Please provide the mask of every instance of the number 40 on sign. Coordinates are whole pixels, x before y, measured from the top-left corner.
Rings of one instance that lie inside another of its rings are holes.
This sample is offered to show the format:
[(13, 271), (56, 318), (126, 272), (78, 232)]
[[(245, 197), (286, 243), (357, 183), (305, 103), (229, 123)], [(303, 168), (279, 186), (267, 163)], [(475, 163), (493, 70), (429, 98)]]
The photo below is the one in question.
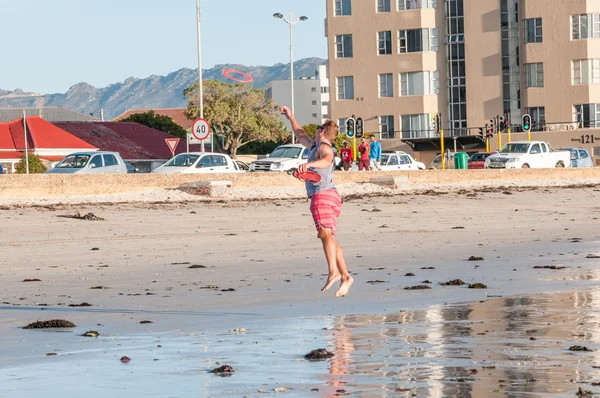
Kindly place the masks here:
[(210, 134), (210, 125), (205, 119), (199, 118), (194, 121), (192, 129), (192, 134), (195, 139), (202, 141), (206, 140)]

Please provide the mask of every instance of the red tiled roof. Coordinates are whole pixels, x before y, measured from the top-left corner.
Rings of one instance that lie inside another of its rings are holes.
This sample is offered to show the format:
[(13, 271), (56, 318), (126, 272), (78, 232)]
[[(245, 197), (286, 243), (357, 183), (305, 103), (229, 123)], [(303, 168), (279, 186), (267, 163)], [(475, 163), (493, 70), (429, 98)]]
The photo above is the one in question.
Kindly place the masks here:
[(23, 157), (24, 155), (24, 153), (16, 151), (0, 151), (0, 159), (19, 159)]
[(4, 149), (13, 150), (15, 149), (14, 143), (11, 134), (9, 126), (9, 123), (0, 123), (0, 150)]
[(166, 159), (159, 157), (137, 143), (121, 135), (112, 129), (100, 123), (93, 123), (87, 122), (83, 123), (69, 122), (58, 122), (54, 125), (85, 141), (94, 145), (101, 150), (119, 152), (123, 159), (130, 160)]
[(57, 148), (90, 149), (94, 150), (97, 149), (95, 146), (61, 129), (39, 117), (27, 117), (27, 125), (36, 149), (45, 148)]
[(134, 114), (137, 114), (149, 112), (150, 110), (154, 111), (158, 115), (167, 116), (171, 117), (174, 121), (176, 123), (185, 129), (191, 129), (194, 121), (187, 119), (184, 113), (186, 108), (161, 108), (157, 109), (133, 109), (127, 111), (121, 115), (118, 116), (113, 120), (118, 121), (124, 119)]
[[(18, 119), (9, 123), (9, 127), (13, 143), (15, 149), (20, 149), (24, 151), (25, 147), (23, 119)], [(30, 134), (27, 135), (28, 141), (28, 148), (33, 148), (33, 143), (32, 138)]]

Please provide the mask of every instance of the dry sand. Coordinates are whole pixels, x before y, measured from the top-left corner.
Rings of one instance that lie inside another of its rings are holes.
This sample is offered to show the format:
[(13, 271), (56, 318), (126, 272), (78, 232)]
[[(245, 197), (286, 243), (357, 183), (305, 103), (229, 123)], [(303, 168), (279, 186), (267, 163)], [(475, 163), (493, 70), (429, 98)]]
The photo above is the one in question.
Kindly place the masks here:
[[(356, 282), (347, 298), (335, 299), (333, 291), (320, 293), (326, 266), (305, 200), (262, 200), (197, 202), (197, 198), (171, 190), (167, 195), (185, 202), (168, 203), (154, 195), (147, 203), (121, 204), (49, 205), (57, 200), (30, 202), (39, 206), (19, 207), (4, 200), (0, 213), (2, 232), (0, 240), (1, 320), (0, 333), (8, 343), (0, 347), (0, 386), (10, 386), (11, 396), (46, 396), (42, 380), (51, 381), (53, 373), (88, 365), (96, 376), (88, 375), (93, 386), (81, 391), (76, 382), (65, 396), (127, 396), (118, 388), (123, 376), (111, 361), (133, 351), (144, 357), (148, 367), (157, 353), (147, 354), (162, 339), (193, 335), (210, 336), (203, 340), (171, 346), (169, 367), (137, 374), (140, 384), (162, 376), (166, 383), (177, 383), (177, 372), (198, 374), (218, 361), (235, 359), (237, 342), (218, 335), (230, 336), (230, 329), (245, 328), (253, 333), (251, 340), (260, 341), (262, 352), (239, 354), (242, 359), (276, 351), (286, 358), (288, 378), (299, 371), (292, 366), (302, 356), (292, 337), (311, 324), (312, 344), (303, 339), (301, 347), (335, 345), (331, 338), (314, 332), (350, 314), (389, 314), (404, 310), (425, 310), (448, 303), (490, 301), (489, 296), (510, 296), (562, 291), (597, 292), (600, 260), (586, 257), (600, 252), (599, 187), (561, 188), (478, 188), (447, 191), (400, 192), (369, 188), (385, 196), (351, 197), (351, 187), (340, 187), (347, 199), (338, 226), (338, 237)], [(242, 387), (248, 396), (262, 388), (274, 388), (287, 380), (269, 380), (269, 373), (246, 375), (234, 374), (235, 384), (207, 382), (169, 395), (146, 392), (143, 396), (239, 396)], [(26, 331), (19, 328), (38, 319), (65, 318), (79, 325), (74, 333)], [(458, 278), (468, 283), (484, 282), (486, 290), (438, 286), (440, 282)], [(76, 335), (93, 328), (110, 339), (81, 342)], [(105, 221), (88, 221), (61, 217), (92, 212)], [(429, 291), (405, 291), (403, 287), (421, 284), (425, 279), (433, 282)], [(477, 318), (486, 322), (494, 319), (493, 309), (483, 306)], [(176, 360), (193, 355), (201, 357), (193, 368)], [(544, 265), (567, 266), (563, 270), (532, 269)], [(408, 381), (413, 375), (394, 373), (395, 380)], [(313, 385), (332, 384), (312, 374)], [(422, 325), (427, 330), (438, 322), (432, 317)], [(377, 351), (378, 333), (368, 343)], [(306, 396), (309, 392), (296, 387), (296, 396)], [(471, 256), (482, 256), (484, 261), (466, 261)], [(85, 302), (93, 307), (67, 307)], [(58, 352), (57, 357), (45, 357), (47, 352)], [(19, 385), (30, 390), (19, 395)], [(564, 390), (574, 394), (575, 384)], [(278, 377), (285, 379), (285, 371), (279, 370)], [(600, 344), (594, 336), (587, 343)], [(118, 390), (107, 390), (107, 382)], [(198, 352), (210, 352), (209, 359)], [(351, 391), (351, 384), (339, 388)], [(150, 319), (152, 324), (138, 323)]]

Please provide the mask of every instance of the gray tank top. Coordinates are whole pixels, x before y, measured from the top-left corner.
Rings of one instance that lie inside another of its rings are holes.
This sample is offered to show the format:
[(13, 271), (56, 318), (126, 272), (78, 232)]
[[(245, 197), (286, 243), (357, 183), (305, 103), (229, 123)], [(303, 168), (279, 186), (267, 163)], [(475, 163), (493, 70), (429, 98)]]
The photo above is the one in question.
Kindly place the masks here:
[[(314, 194), (318, 193), (335, 188), (333, 181), (334, 161), (330, 166), (326, 168), (315, 168), (311, 167), (309, 170), (318, 174), (321, 176), (321, 182), (316, 182), (306, 181), (305, 185), (308, 197), (311, 198)], [(319, 146), (315, 143), (309, 150), (308, 162), (316, 161), (316, 153)], [(326, 141), (322, 141), (321, 144), (332, 146), (330, 142)]]

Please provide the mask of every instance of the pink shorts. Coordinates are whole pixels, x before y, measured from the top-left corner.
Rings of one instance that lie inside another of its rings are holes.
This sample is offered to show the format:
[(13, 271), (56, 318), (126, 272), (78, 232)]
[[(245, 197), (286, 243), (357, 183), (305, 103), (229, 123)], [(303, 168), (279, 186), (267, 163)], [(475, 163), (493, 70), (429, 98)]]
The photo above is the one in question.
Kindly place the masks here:
[(314, 194), (311, 199), (310, 210), (317, 229), (318, 231), (320, 227), (331, 229), (332, 236), (336, 234), (337, 219), (341, 213), (342, 201), (338, 192), (334, 189), (330, 189), (328, 190)]

